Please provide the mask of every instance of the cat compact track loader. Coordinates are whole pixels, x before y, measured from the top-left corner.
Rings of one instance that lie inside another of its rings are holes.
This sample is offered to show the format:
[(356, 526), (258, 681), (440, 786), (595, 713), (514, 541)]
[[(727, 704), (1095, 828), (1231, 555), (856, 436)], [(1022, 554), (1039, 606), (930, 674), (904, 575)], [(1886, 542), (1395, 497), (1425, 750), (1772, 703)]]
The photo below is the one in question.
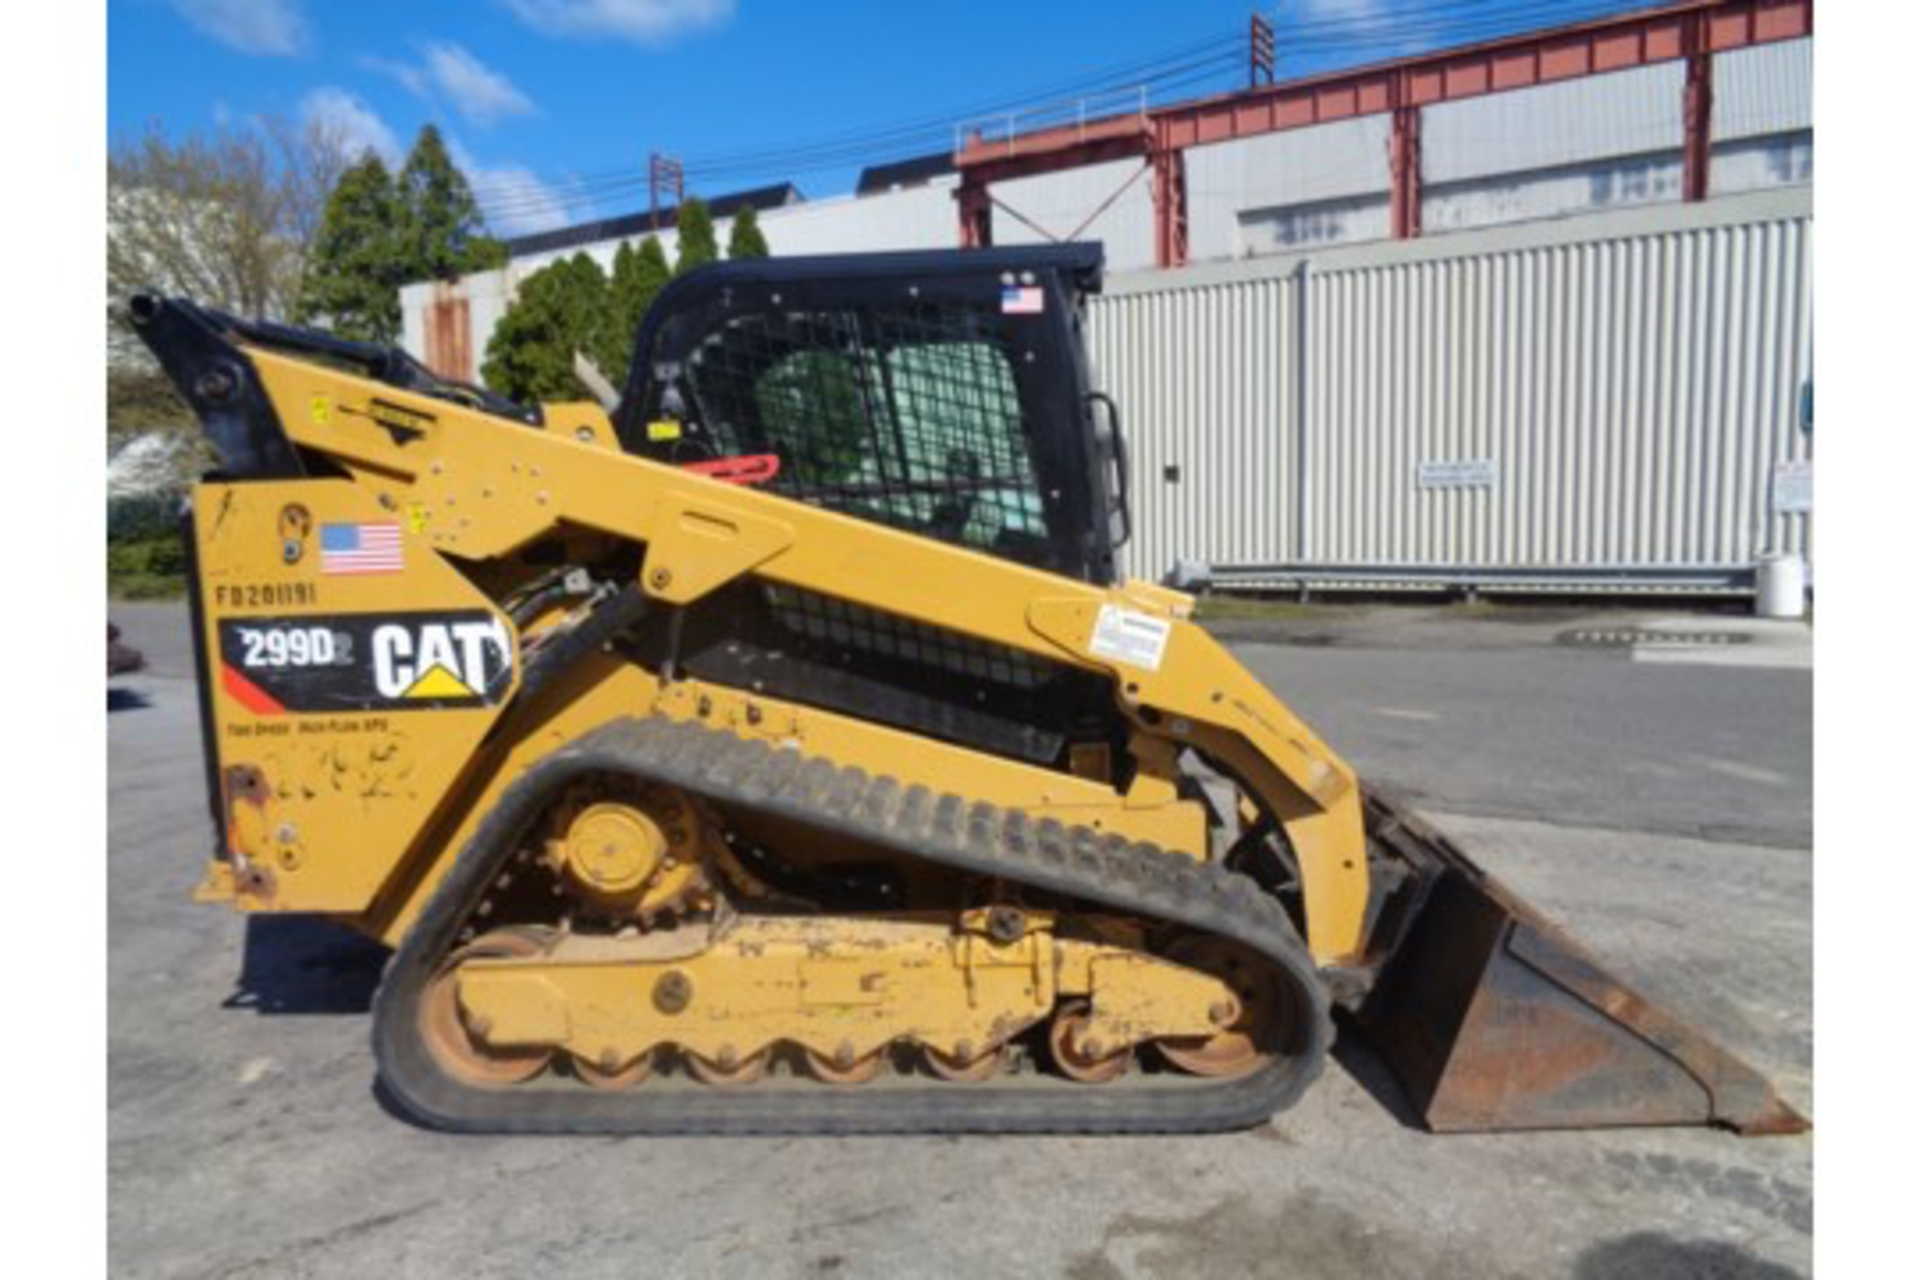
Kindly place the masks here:
[(1629, 990), (1437, 833), (1365, 790), (1349, 766), (1190, 618), (1190, 598), (1117, 572), (1129, 528), (1127, 458), (1116, 407), (1089, 382), (1081, 301), (1100, 286), (1098, 246), (727, 262), (673, 281), (646, 316), (618, 404), (521, 405), (435, 375), (401, 353), (141, 295), (130, 318), (203, 423), (220, 465), (193, 493), (187, 531), (213, 850), (200, 896), (249, 912), (320, 912), (395, 948), (372, 1015), (375, 1058), (389, 1096), (420, 1122), (460, 1131), (609, 1132), (1206, 1131), (1257, 1124), (1296, 1100), (1324, 1067), (1338, 1011), (1378, 1047), (1436, 1130), (1689, 1122), (1776, 1133), (1805, 1124), (1755, 1073)]

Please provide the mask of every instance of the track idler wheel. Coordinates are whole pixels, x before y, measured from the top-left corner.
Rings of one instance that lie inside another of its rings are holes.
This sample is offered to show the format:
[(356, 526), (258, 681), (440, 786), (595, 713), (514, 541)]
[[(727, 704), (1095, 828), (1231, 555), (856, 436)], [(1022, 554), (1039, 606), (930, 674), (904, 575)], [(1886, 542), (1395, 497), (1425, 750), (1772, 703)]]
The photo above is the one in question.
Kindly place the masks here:
[(1176, 1068), (1197, 1076), (1235, 1078), (1247, 1075), (1268, 1062), (1283, 1039), (1292, 1003), (1270, 968), (1238, 944), (1222, 938), (1193, 935), (1178, 940), (1168, 951), (1168, 959), (1219, 977), (1233, 990), (1239, 1007), (1219, 1032), (1207, 1038), (1169, 1038), (1155, 1042), (1161, 1054)]
[(1127, 1069), (1131, 1056), (1128, 1047), (1110, 1049), (1088, 1038), (1087, 1032), (1091, 1021), (1090, 1007), (1083, 1000), (1064, 1006), (1055, 1016), (1049, 1028), (1048, 1042), (1054, 1064), (1066, 1077), (1084, 1083), (1105, 1083), (1118, 1077)]
[(538, 1075), (549, 1066), (554, 1052), (548, 1048), (497, 1049), (484, 1043), (484, 1027), (471, 1025), (458, 1006), (457, 970), (464, 961), (481, 958), (530, 958), (545, 950), (544, 936), (539, 930), (505, 929), (487, 934), (456, 951), (439, 970), (429, 984), (419, 1005), (422, 1039), (437, 1064), (446, 1074), (474, 1086), (504, 1086), (522, 1083)]

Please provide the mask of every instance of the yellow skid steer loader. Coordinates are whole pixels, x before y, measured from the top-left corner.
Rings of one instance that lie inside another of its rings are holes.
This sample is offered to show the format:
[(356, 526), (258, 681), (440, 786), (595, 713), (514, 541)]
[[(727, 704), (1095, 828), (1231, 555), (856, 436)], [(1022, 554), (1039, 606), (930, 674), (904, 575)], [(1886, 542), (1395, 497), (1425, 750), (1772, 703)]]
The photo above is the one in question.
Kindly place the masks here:
[(1081, 338), (1083, 297), (1100, 287), (1098, 246), (729, 262), (675, 280), (646, 316), (618, 402), (523, 406), (435, 375), (402, 353), (148, 295), (131, 299), (131, 320), (204, 424), (220, 464), (194, 491), (187, 528), (208, 793), (217, 838), (199, 896), (249, 912), (320, 912), (394, 947), (372, 1017), (375, 1060), (391, 1097), (422, 1123), (464, 1132), (1206, 1131), (1254, 1125), (1295, 1101), (1324, 1068), (1337, 1011), (1379, 1048), (1435, 1130), (1699, 1123), (1770, 1133), (1804, 1126), (1757, 1074), (1630, 991), (1440, 836), (1366, 791), (1347, 764), (1193, 621), (1189, 597), (1117, 574), (1129, 527), (1127, 459), (1117, 408), (1091, 385)]

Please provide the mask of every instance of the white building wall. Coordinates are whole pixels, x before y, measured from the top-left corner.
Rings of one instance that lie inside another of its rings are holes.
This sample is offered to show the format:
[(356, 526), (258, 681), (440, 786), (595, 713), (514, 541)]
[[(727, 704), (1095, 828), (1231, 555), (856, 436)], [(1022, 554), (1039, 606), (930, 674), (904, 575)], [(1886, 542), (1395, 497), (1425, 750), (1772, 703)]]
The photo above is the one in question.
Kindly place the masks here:
[(992, 184), (991, 194), (1045, 231), (1034, 230), (999, 207), (993, 210), (993, 241), (999, 245), (1022, 245), (1071, 239), (1103, 241), (1110, 270), (1136, 270), (1154, 265), (1152, 190), (1147, 160), (1125, 159), (1062, 172)]
[(958, 214), (952, 193), (957, 181), (949, 177), (936, 183), (867, 196), (848, 196), (793, 205), (759, 214), (759, 222), (774, 255), (788, 256), (959, 247)]
[(1340, 244), (1383, 239), (1391, 234), (1390, 198), (1384, 193), (1282, 207), (1248, 210), (1237, 215), (1236, 257), (1252, 257), (1330, 247)]
[(403, 286), (400, 291), (401, 317), (401, 346), (417, 359), (425, 359), (427, 350), (426, 341), (427, 316), (431, 302), (433, 286), (431, 282), (421, 282)]
[(486, 359), (487, 343), (511, 304), (519, 283), (533, 272), (516, 264), (510, 264), (509, 268), (472, 282), (467, 292), (469, 301), (469, 321), (475, 342), (472, 351), (476, 375)]
[[(615, 256), (622, 243), (632, 243), (637, 247), (649, 234), (658, 240), (670, 264), (678, 255), (678, 233), (671, 228), (653, 232), (644, 231), (638, 235), (622, 239), (613, 239), (515, 257), (509, 265), (514, 283), (555, 262), (584, 252), (606, 271), (611, 272)], [(716, 237), (724, 248), (731, 224), (731, 220), (717, 219), (715, 223)]]
[(1552, 170), (1511, 173), (1423, 188), (1422, 197), (1422, 233), (1427, 234), (1560, 217), (1677, 200), (1681, 195), (1683, 165), (1679, 151)]
[(1253, 138), (1193, 147), (1185, 153), (1188, 206), (1188, 247), (1191, 260), (1208, 261), (1275, 252), (1299, 245), (1377, 238), (1387, 234), (1390, 116), (1375, 115)]
[(1812, 129), (1812, 42), (1811, 38), (1759, 46), (1715, 55), (1712, 61), (1714, 97), (1712, 122), (1715, 141), (1806, 131)]
[(1429, 106), (1421, 112), (1420, 143), (1423, 183), (1437, 185), (1529, 170), (1546, 170), (1680, 148), (1682, 143), (1684, 64), (1669, 62), (1647, 67)]
[(1803, 133), (1750, 138), (1715, 144), (1709, 175), (1711, 194), (1716, 196), (1788, 186), (1808, 186), (1813, 180), (1813, 136), (1810, 130)]

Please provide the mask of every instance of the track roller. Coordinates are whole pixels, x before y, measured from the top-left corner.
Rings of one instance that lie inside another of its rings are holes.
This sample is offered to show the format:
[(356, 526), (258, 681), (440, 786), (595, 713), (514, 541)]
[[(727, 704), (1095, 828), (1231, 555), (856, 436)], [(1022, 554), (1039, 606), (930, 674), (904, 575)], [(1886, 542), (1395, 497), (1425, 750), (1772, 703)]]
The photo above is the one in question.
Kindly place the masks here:
[(1064, 1075), (1079, 1082), (1092, 1084), (1109, 1082), (1126, 1072), (1131, 1056), (1130, 1050), (1125, 1047), (1109, 1051), (1106, 1047), (1088, 1039), (1086, 1033), (1091, 1020), (1090, 1007), (1083, 1001), (1076, 1001), (1065, 1006), (1056, 1014), (1049, 1028), (1048, 1041), (1054, 1064)]
[(802, 1054), (808, 1072), (824, 1083), (839, 1085), (858, 1085), (870, 1082), (879, 1075), (886, 1064), (886, 1052), (884, 1048), (875, 1050), (863, 1057), (854, 1057), (848, 1048), (844, 1047), (835, 1055), (824, 1054), (812, 1049), (803, 1049)]
[(686, 1055), (685, 1062), (690, 1073), (703, 1083), (719, 1088), (743, 1087), (757, 1083), (765, 1076), (771, 1057), (770, 1050), (763, 1049), (743, 1058), (712, 1060), (693, 1054)]

